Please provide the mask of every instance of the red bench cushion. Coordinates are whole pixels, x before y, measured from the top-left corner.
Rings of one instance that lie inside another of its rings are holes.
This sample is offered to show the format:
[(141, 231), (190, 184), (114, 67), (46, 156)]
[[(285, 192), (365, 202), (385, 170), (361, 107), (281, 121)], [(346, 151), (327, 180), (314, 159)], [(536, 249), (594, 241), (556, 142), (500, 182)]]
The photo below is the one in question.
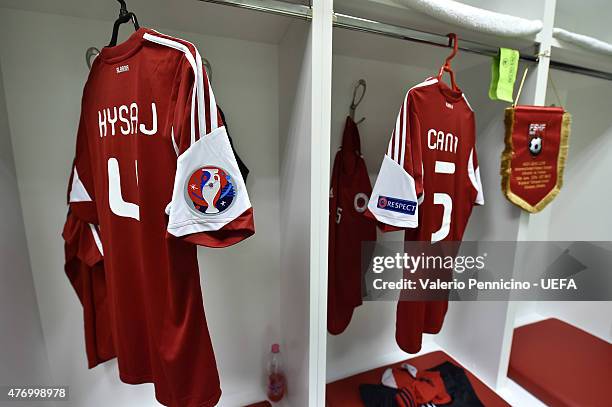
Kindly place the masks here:
[(612, 406), (612, 396), (609, 391), (612, 384), (612, 345), (578, 328), (557, 319), (549, 319), (517, 328), (514, 331), (508, 376), (544, 403), (553, 406), (589, 407)]
[[(432, 368), (447, 361), (461, 367), (462, 366), (442, 351), (437, 351), (394, 364), (378, 368), (327, 384), (326, 389), (326, 401), (328, 407), (363, 407), (360, 397), (359, 390), (359, 384), (380, 384), (383, 372), (390, 367), (398, 367), (403, 363), (409, 363), (422, 370)], [(503, 399), (467, 370), (465, 371), (477, 395), (484, 405), (488, 407), (503, 407), (510, 406)]]

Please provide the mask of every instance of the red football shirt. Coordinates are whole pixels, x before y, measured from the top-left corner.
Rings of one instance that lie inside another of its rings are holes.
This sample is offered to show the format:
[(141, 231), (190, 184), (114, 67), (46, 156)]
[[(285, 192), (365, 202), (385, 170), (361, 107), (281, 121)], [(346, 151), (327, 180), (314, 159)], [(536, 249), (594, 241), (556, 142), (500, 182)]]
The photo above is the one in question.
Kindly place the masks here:
[[(452, 89), (435, 78), (431, 78), (409, 90), (401, 107), (391, 139), (368, 206), (369, 213), (383, 224), (385, 230), (396, 230), (406, 228), (405, 241), (461, 241), (474, 204), (483, 205), (484, 201), (475, 145), (475, 125), (474, 114), (463, 93)], [(415, 353), (420, 349), (422, 333), (436, 333), (440, 331), (447, 308), (447, 301), (416, 302), (399, 301), (396, 323), (396, 338), (401, 348), (408, 352)]]
[(71, 210), (82, 220), (99, 225), (102, 242), (112, 329), (121, 379), (132, 384), (154, 382), (157, 400), (170, 406), (211, 406), (216, 404), (221, 394), (216, 364), (203, 310), (195, 243), (212, 247), (225, 247), (254, 234), (253, 214), (250, 202), (198, 52), (193, 44), (146, 29), (139, 29), (125, 42), (115, 47), (103, 49), (94, 62), (83, 92), (82, 107), (73, 172), (70, 180), (69, 199)]
[(362, 256), (358, 255), (362, 250), (362, 243), (376, 241), (376, 222), (364, 215), (372, 189), (366, 165), (361, 154), (359, 131), (356, 124), (351, 118), (347, 116), (341, 147), (335, 157), (331, 180), (329, 226), (328, 293), (327, 327), (330, 333), (336, 335), (341, 333), (348, 327), (355, 308), (362, 304)]

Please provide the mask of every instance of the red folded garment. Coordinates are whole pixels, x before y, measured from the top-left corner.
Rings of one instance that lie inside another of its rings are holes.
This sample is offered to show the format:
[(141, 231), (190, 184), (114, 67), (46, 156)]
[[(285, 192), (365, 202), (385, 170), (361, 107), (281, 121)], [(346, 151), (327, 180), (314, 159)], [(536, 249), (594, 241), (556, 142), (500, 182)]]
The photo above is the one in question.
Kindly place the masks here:
[(437, 404), (446, 404), (451, 403), (452, 399), (446, 390), (443, 379), (438, 371), (417, 370), (414, 366), (407, 364), (403, 364), (401, 368), (397, 368), (387, 369), (383, 375), (382, 383), (387, 386), (400, 389), (400, 393), (396, 396), (396, 400), (400, 406), (411, 406), (410, 399), (417, 405), (432, 403)]

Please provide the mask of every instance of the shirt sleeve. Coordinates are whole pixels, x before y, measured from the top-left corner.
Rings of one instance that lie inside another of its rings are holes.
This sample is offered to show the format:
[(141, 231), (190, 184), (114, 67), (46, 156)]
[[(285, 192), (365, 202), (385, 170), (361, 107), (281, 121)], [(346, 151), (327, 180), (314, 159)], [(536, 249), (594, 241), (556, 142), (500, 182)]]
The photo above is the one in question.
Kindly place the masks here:
[(76, 151), (68, 186), (68, 203), (70, 207), (70, 211), (83, 221), (96, 224), (98, 223), (94, 192), (93, 172), (91, 166), (91, 158), (88, 144), (87, 129), (83, 115), (85, 110), (83, 106), (81, 108), (81, 116), (77, 133), (77, 140)]
[(399, 112), (387, 151), (384, 158), (368, 204), (368, 214), (382, 224), (385, 231), (418, 227), (418, 207), (423, 198), (423, 168), (420, 144), (420, 124), (417, 117), (414, 113), (409, 92), (406, 96)]
[(170, 235), (184, 239), (192, 243), (212, 247), (225, 247), (236, 243), (254, 234), (254, 222), (252, 206), (241, 174), (229, 141), (227, 132), (218, 110), (213, 92), (197, 52), (193, 61), (186, 61), (179, 73), (179, 81), (171, 133), (173, 144), (178, 156), (172, 199), (166, 210), (169, 217), (167, 230)]
[(65, 242), (66, 248), (66, 261), (76, 258), (91, 268), (103, 259), (103, 249), (99, 231), (97, 226), (83, 221), (71, 212), (69, 212), (63, 229), (62, 236)]

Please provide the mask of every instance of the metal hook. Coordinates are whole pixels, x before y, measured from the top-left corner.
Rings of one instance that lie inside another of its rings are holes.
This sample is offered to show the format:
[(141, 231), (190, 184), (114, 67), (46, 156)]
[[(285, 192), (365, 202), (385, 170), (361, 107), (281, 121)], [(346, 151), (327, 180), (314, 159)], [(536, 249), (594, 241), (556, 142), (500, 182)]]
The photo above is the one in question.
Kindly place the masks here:
[[(350, 116), (355, 122), (355, 111), (356, 109), (362, 101), (365, 95), (367, 89), (367, 85), (365, 79), (360, 79), (354, 88), (352, 101), (350, 107)], [(362, 123), (365, 119), (365, 116), (358, 121), (354, 123), (358, 124)], [(357, 99), (358, 90), (362, 87), (362, 93)]]
[(95, 47), (91, 47), (86, 50), (86, 62), (89, 69), (91, 69), (93, 61), (100, 53), (99, 49)]
[(209, 82), (212, 82), (212, 74), (213, 76), (212, 66), (210, 62), (207, 58), (202, 57), (202, 62), (206, 72)]

